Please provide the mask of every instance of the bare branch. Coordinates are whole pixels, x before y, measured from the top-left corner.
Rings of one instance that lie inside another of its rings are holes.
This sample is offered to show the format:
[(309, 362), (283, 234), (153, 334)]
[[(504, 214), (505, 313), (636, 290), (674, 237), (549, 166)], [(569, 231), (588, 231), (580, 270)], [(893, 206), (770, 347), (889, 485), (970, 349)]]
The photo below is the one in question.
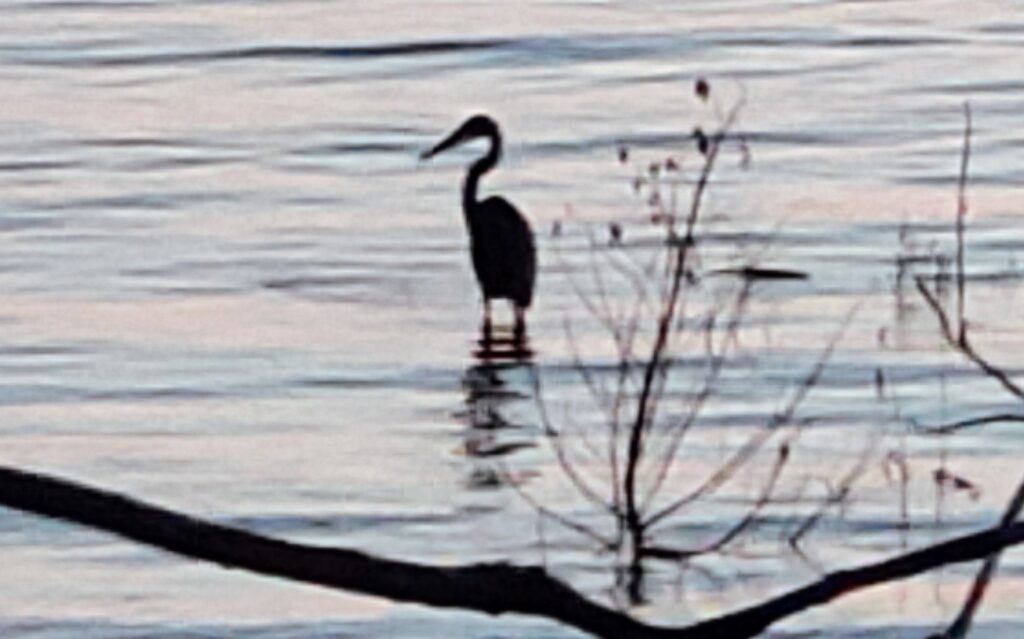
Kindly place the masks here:
[(538, 406), (544, 432), (552, 446), (560, 468), (569, 480), (584, 497), (600, 508), (618, 517), (619, 513), (616, 505), (607, 503), (599, 494), (576, 470), (568, 459), (566, 452), (560, 441), (560, 433), (553, 426), (548, 413), (539, 375), (531, 368), (535, 400)]
[(954, 335), (949, 317), (941, 306), (938, 300), (925, 284), (923, 278), (919, 277), (915, 279), (918, 290), (925, 299), (938, 320), (943, 335), (949, 345), (957, 350), (986, 374), (1001, 384), (1003, 388), (1019, 399), (1024, 400), (1024, 389), (1012, 380), (1007, 373), (989, 362), (974, 349), (964, 331), (958, 338)]
[(519, 613), (548, 617), (602, 637), (673, 637), (673, 633), (641, 624), (615, 611), (590, 602), (538, 567), (519, 567), (502, 563), (441, 567), (379, 558), (353, 550), (310, 546), (275, 539), (193, 518), (116, 494), (49, 477), (0, 466), (0, 504), (49, 517), (68, 520), (181, 555), (227, 567), (399, 601), (448, 608), (468, 609), (490, 614)]
[(864, 450), (857, 462), (840, 480), (835, 489), (828, 486), (829, 494), (814, 513), (807, 517), (794, 533), (790, 535), (788, 542), (791, 547), (798, 552), (800, 540), (812, 530), (820, 521), (829, 509), (844, 502), (851, 491), (854, 483), (861, 477), (867, 468), (868, 463), (875, 448), (874, 442)]
[[(510, 481), (505, 484), (510, 487), (540, 515), (597, 543), (603, 550), (614, 550), (617, 545), (612, 542), (589, 527), (544, 506), (535, 499), (517, 482)], [(505, 476), (509, 475), (507, 469), (502, 469)]]
[(656, 378), (663, 371), (662, 362), (671, 328), (674, 324), (677, 305), (685, 276), (690, 248), (695, 244), (694, 232), (698, 220), (702, 199), (726, 133), (735, 121), (743, 105), (742, 101), (734, 106), (729, 115), (706, 149), (705, 160), (700, 176), (693, 193), (684, 236), (675, 246), (675, 263), (670, 282), (670, 289), (660, 316), (654, 344), (644, 374), (644, 380), (638, 400), (636, 417), (631, 429), (628, 445), (624, 483), (627, 519), (632, 529), (640, 526), (640, 516), (636, 485), (638, 465), (643, 453), (644, 437), (649, 425), (654, 408), (654, 394)]
[(197, 519), (122, 496), (64, 480), (0, 466), (0, 504), (47, 517), (70, 521), (187, 557), (265, 575), (404, 602), (477, 611), (494, 615), (514, 613), (546, 617), (600, 637), (646, 639), (750, 639), (778, 621), (864, 588), (911, 577), (942, 566), (980, 559), (1009, 546), (1024, 543), (1024, 523), (1016, 523), (961, 537), (880, 562), (829, 574), (819, 581), (745, 609), (682, 628), (653, 627), (588, 600), (538, 567), (522, 567), (499, 563), (441, 567), (380, 558), (348, 549), (319, 547), (288, 542)]
[[(667, 477), (678, 450), (686, 434), (696, 421), (709, 397), (725, 363), (724, 351), (727, 344), (737, 333), (745, 310), (751, 288), (751, 282), (746, 282), (737, 297), (730, 320), (725, 330), (717, 354), (710, 341), (708, 345), (711, 368), (705, 375), (701, 390), (691, 403), (685, 419), (674, 427), (669, 445), (662, 458), (662, 464), (652, 485), (645, 496), (641, 510), (645, 511), (654, 500)], [(713, 324), (709, 324), (709, 341), (713, 328)]]

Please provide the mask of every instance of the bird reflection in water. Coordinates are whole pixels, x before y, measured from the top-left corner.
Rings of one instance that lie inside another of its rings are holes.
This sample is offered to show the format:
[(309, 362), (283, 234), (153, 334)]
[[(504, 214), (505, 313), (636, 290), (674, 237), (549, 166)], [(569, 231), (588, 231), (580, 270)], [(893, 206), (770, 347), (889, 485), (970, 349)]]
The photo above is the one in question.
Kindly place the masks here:
[(466, 370), (463, 380), (466, 409), (461, 415), (468, 425), (461, 451), (474, 462), (468, 482), (473, 488), (497, 488), (510, 482), (521, 483), (536, 473), (528, 471), (513, 472), (508, 466), (509, 457), (522, 450), (535, 447), (536, 443), (528, 433), (529, 412), (522, 409), (532, 407), (534, 366), (528, 343), (521, 338), (495, 339), (493, 334), (484, 333), (474, 354), (476, 361)]

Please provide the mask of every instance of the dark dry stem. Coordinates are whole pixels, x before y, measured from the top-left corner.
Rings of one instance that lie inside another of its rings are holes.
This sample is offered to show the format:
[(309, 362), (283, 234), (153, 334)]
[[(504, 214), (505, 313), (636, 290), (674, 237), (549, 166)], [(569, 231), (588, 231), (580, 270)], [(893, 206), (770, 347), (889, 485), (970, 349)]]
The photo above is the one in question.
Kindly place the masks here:
[[(618, 360), (615, 395), (612, 403), (611, 430), (608, 442), (608, 456), (613, 469), (613, 495), (618, 512), (623, 512), (622, 503), (623, 486), (621, 481), (620, 444), (623, 405), (636, 380), (636, 371), (638, 364), (635, 360), (634, 351), (644, 309), (649, 305), (649, 293), (642, 277), (630, 272), (627, 266), (609, 256), (608, 263), (618, 270), (633, 286), (637, 293), (637, 298), (623, 331), (615, 333), (618, 350)], [(652, 263), (648, 270), (654, 267)]]
[(706, 154), (700, 177), (694, 189), (684, 237), (680, 243), (674, 243), (675, 266), (672, 272), (670, 290), (663, 306), (651, 355), (646, 364), (643, 382), (637, 405), (637, 413), (629, 435), (624, 481), (627, 527), (638, 532), (642, 526), (637, 493), (637, 474), (639, 464), (643, 456), (644, 438), (655, 409), (655, 397), (652, 393), (658, 375), (663, 374), (662, 361), (674, 321), (678, 302), (687, 267), (687, 258), (694, 243), (694, 231), (698, 220), (702, 199), (725, 135), (734, 122), (742, 106), (742, 101), (734, 106), (721, 128), (712, 139)]
[[(598, 376), (593, 375), (583, 362), (576, 344), (571, 324), (566, 320), (564, 328), (572, 353), (573, 365), (596, 403), (606, 414), (611, 430), (605, 455), (611, 472), (612, 507), (615, 513), (622, 513), (621, 478), (619, 455), (619, 439), (623, 399), (627, 396), (626, 388), (634, 374), (633, 349), (639, 328), (639, 321), (643, 310), (648, 304), (648, 292), (642, 274), (634, 273), (628, 264), (620, 262), (610, 251), (601, 251), (607, 263), (636, 289), (638, 299), (628, 321), (624, 321), (625, 312), (613, 313), (607, 301), (604, 280), (597, 271), (599, 266), (595, 263), (591, 265), (602, 303), (600, 307), (594, 305), (582, 291), (574, 279), (570, 278), (576, 296), (582, 299), (586, 308), (609, 332), (616, 346), (618, 361), (615, 393), (610, 393)], [(597, 252), (598, 246), (590, 234), (591, 256)]]

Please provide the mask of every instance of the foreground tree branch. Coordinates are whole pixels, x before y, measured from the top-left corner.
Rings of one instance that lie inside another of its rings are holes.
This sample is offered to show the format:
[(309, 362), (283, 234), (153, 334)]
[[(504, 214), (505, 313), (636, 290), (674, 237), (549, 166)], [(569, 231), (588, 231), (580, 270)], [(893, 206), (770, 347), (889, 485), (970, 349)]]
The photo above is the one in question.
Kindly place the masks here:
[(7, 467), (0, 467), (0, 504), (31, 513), (74, 522), (190, 558), (217, 563), (221, 566), (409, 603), (469, 610), (495, 615), (511, 613), (539, 616), (563, 623), (602, 638), (742, 639), (756, 636), (777, 621), (863, 588), (906, 578), (946, 565), (986, 558), (995, 551), (1024, 542), (1024, 523), (1014, 523), (958, 538), (874, 564), (832, 573), (817, 582), (751, 607), (687, 627), (663, 628), (651, 626), (592, 602), (537, 567), (519, 567), (501, 563), (450, 567), (437, 567), (379, 558), (357, 551), (296, 544), (205, 521), (77, 483)]
[(500, 564), (480, 564), (461, 567), (436, 567), (378, 558), (353, 550), (308, 546), (278, 540), (194, 518), (113, 493), (55, 478), (0, 466), (0, 504), (49, 517), (71, 521), (190, 558), (216, 563), (222, 566), (394, 600), (438, 607), (460, 608), (492, 614), (517, 613), (547, 617), (600, 636), (670, 637), (619, 613), (587, 601), (564, 584), (548, 576), (541, 568)]

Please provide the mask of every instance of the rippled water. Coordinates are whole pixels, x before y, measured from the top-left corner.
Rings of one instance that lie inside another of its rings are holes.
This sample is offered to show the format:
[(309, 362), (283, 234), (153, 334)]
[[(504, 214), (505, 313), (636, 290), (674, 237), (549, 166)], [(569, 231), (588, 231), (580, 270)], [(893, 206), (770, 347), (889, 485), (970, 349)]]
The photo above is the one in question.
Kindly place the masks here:
[[(694, 2), (421, 3), (59, 0), (0, 4), (0, 444), (2, 463), (57, 473), (268, 534), (422, 561), (452, 563), (499, 559), (545, 564), (597, 599), (613, 587), (612, 560), (551, 522), (540, 526), (529, 503), (494, 477), (505, 466), (544, 504), (599, 527), (607, 523), (567, 485), (541, 432), (532, 379), (539, 377), (550, 416), (583, 439), (605, 428), (573, 362), (573, 346), (598, 375), (615, 363), (607, 337), (576, 292), (595, 298), (594, 268), (618, 259), (641, 263), (660, 247), (646, 206), (630, 186), (640, 167), (672, 155), (693, 171), (692, 128), (716, 122), (715, 108), (691, 97), (693, 78), (710, 77), (719, 110), (746, 96), (739, 127), (753, 154), (748, 170), (728, 151), (710, 189), (701, 252), (706, 269), (757, 263), (810, 272), (809, 281), (758, 284), (739, 344), (680, 466), (699, 475), (772, 414), (813, 365), (852, 307), (860, 305), (821, 381), (799, 413), (820, 423), (804, 440), (801, 477), (852, 466), (865, 446), (910, 456), (912, 531), (899, 531), (899, 492), (873, 462), (854, 504), (813, 536), (811, 562), (791, 558), (776, 541), (795, 513), (781, 507), (739, 553), (706, 559), (698, 572), (652, 566), (652, 604), (637, 613), (662, 622), (685, 622), (808, 580), (820, 569), (865, 560), (993, 521), (1019, 470), (1020, 435), (1011, 423), (940, 440), (912, 436), (907, 427), (1016, 406), (942, 347), (934, 320), (898, 267), (898, 256), (949, 254), (965, 100), (971, 100), (975, 125), (970, 187), (969, 307), (981, 347), (1012, 370), (1022, 353), (1017, 306), (1024, 172), (1024, 15), (1014, 2)], [(402, 637), (574, 636), (555, 624), (411, 609), (193, 564), (94, 533), (0, 510), (0, 627), (5, 637)], [(504, 125), (507, 158), (485, 186), (522, 206), (537, 231), (541, 265), (529, 364), (490, 371), (473, 356), (479, 312), (458, 205), (460, 174), (475, 149), (420, 165), (418, 152), (474, 111), (490, 112)], [(784, 629), (826, 628), (828, 636), (858, 636), (860, 626), (884, 626), (883, 636), (908, 636), (953, 614), (968, 570), (955, 568), (792, 620)], [(681, 544), (724, 529), (763, 479), (767, 461), (663, 534)], [(985, 619), (1020, 617), (1021, 561), (1010, 554)], [(941, 459), (983, 489), (977, 503), (956, 494), (938, 506), (929, 475)], [(989, 636), (1016, 636), (1021, 624), (992, 622)], [(678, 393), (696, 383), (684, 350)], [(612, 303), (629, 308), (631, 288), (611, 288)], [(623, 226), (624, 246), (608, 245), (608, 224)], [(885, 401), (875, 395), (878, 368), (888, 381)], [(630, 147), (633, 164), (618, 164), (616, 149)]]

